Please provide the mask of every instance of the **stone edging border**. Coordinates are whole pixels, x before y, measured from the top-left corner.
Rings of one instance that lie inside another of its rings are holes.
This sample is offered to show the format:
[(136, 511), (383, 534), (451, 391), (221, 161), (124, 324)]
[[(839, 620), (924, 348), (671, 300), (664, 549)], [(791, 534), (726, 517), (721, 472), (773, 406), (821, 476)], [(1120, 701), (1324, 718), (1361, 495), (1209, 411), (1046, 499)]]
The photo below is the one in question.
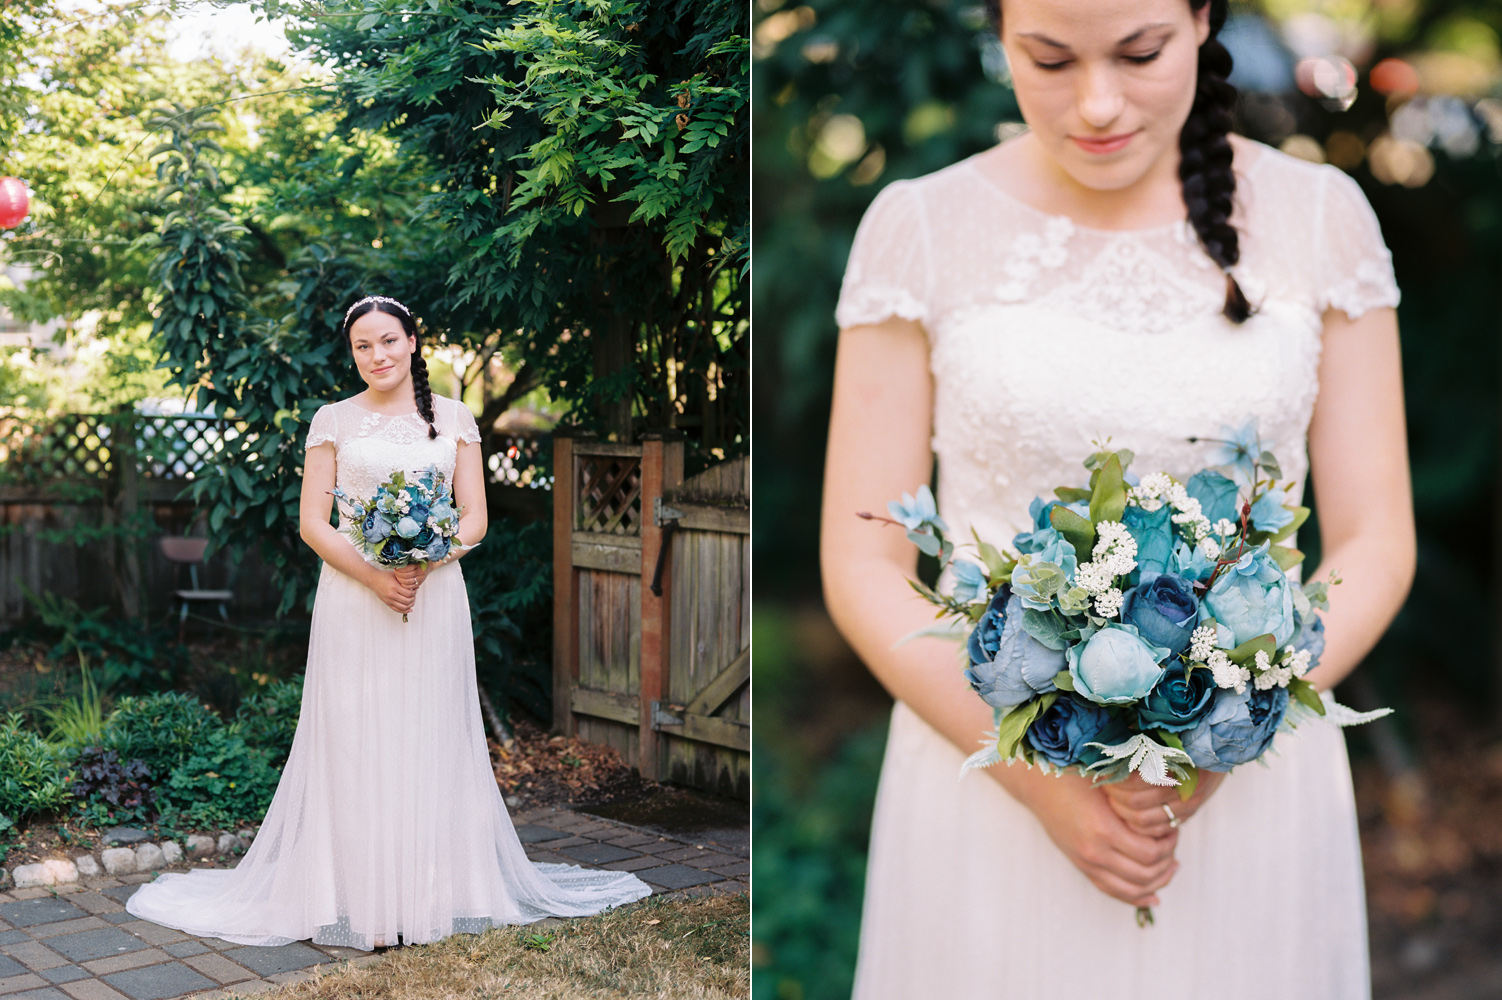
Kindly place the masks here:
[(81, 877), (110, 876), (152, 871), (190, 859), (199, 859), (244, 852), (257, 832), (251, 828), (243, 828), (236, 832), (223, 831), (216, 836), (195, 833), (186, 837), (186, 847), (170, 840), (158, 843), (147, 840), (128, 846), (103, 847), (98, 853), (84, 853), (71, 858), (53, 859), (0, 870), (0, 889), (44, 887), (77, 882)]

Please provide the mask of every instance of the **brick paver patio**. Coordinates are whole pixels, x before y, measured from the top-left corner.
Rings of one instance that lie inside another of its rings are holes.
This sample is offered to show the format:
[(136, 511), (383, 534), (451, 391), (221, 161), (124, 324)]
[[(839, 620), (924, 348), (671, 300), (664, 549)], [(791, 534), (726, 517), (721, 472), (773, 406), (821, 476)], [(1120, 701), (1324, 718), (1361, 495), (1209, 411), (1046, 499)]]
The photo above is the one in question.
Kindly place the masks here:
[[(0, 1000), (169, 1000), (185, 996), (208, 1000), (259, 992), (279, 984), (310, 978), (318, 969), (346, 962), (364, 964), (380, 961), (382, 956), (345, 948), (301, 942), (274, 948), (240, 946), (215, 938), (199, 938), (136, 918), (125, 911), (124, 900), (156, 873), (89, 879), (56, 887), (16, 889), (0, 893)], [(512, 818), (528, 854), (534, 861), (557, 862), (635, 872), (659, 894), (669, 897), (748, 891), (749, 858), (737, 852), (666, 837), (630, 826), (564, 810), (546, 808), (517, 813)], [(185, 871), (191, 866), (179, 865), (168, 870)]]

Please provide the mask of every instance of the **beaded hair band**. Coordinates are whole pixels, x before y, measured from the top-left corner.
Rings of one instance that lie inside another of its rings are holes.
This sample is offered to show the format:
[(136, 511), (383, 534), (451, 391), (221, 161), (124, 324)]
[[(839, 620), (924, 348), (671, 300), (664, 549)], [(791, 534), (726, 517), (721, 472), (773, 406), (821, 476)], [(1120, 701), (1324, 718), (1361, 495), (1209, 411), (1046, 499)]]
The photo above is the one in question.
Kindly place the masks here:
[(346, 322), (353, 311), (360, 306), (367, 303), (386, 303), (398, 308), (410, 318), (413, 316), (407, 306), (396, 300), (385, 296), (367, 296), (352, 304), (346, 312), (345, 317)]

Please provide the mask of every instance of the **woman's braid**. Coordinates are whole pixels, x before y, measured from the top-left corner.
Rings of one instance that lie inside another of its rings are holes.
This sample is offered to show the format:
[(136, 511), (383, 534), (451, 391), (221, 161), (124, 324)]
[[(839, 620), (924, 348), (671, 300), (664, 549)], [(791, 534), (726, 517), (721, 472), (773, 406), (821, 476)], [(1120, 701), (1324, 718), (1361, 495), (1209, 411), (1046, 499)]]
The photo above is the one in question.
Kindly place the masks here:
[(1239, 262), (1239, 234), (1230, 221), (1236, 184), (1233, 166), (1233, 151), (1227, 137), (1232, 127), (1231, 111), (1238, 91), (1227, 81), (1232, 68), (1231, 53), (1215, 38), (1226, 17), (1226, 0), (1210, 0), (1211, 35), (1199, 49), (1197, 86), (1194, 103), (1180, 135), (1181, 158), (1179, 172), (1189, 220), (1207, 254), (1226, 272), (1226, 296), (1223, 314), (1237, 324), (1246, 320), (1252, 311), (1246, 297), (1229, 270)]
[(419, 342), (411, 357), (411, 371), (415, 397), (419, 413), (429, 426), (429, 438), (433, 439), (437, 437), (433, 404), (426, 362), (422, 355)]

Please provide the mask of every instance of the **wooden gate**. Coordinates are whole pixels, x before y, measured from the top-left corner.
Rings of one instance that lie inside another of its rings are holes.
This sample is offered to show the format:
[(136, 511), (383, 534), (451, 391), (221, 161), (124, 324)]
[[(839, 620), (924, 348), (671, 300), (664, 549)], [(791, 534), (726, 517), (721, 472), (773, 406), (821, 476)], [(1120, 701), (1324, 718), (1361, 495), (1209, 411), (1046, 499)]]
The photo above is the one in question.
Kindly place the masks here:
[(554, 530), (555, 546), (554, 722), (559, 731), (615, 747), (647, 777), (665, 779), (744, 798), (749, 796), (749, 469), (746, 459), (732, 460), (684, 482), (682, 442), (669, 433), (646, 436), (640, 445), (607, 444), (558, 432), (555, 436)]

